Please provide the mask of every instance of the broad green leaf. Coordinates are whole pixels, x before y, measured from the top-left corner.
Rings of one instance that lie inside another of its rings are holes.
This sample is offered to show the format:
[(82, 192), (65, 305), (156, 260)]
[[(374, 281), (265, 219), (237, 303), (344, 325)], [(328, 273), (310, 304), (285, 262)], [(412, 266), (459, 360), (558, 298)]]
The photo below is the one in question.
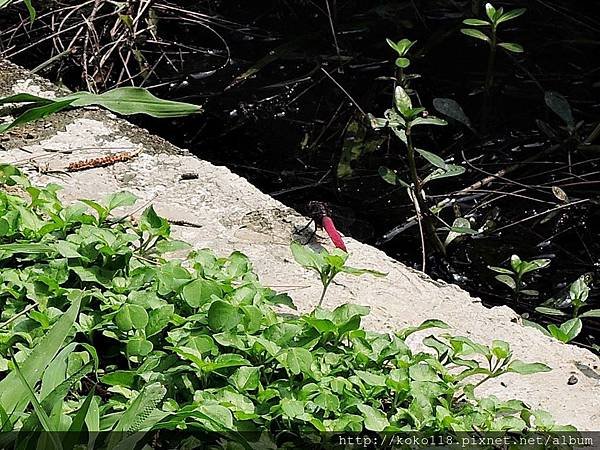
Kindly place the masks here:
[(385, 414), (379, 410), (365, 404), (358, 404), (357, 407), (363, 415), (364, 425), (367, 430), (379, 432), (384, 430), (390, 424)]
[(298, 347), (294, 347), (287, 350), (287, 355), (286, 359), (287, 367), (290, 372), (295, 375), (302, 373), (310, 373), (311, 365), (313, 361), (313, 357), (311, 353), (307, 350), (303, 348)]
[(547, 106), (557, 115), (570, 127), (574, 127), (575, 122), (570, 105), (567, 99), (558, 92), (550, 91), (546, 91), (544, 95), (544, 99)]
[(486, 14), (491, 21), (494, 21), (495, 16), (497, 11), (496, 10), (492, 5), (491, 3), (486, 3), (485, 6)]
[(141, 230), (149, 232), (151, 235), (156, 236), (168, 237), (170, 233), (170, 226), (167, 220), (159, 216), (154, 210), (153, 206), (149, 206), (142, 214), (140, 218), (140, 228)]
[(479, 30), (467, 28), (460, 29), (461, 33), (462, 33), (466, 35), (486, 42), (489, 43), (491, 42), (489, 38), (489, 37)]
[(494, 13), (493, 22), (497, 24), (498, 19), (502, 16), (504, 12), (504, 8), (503, 7), (499, 7)]
[[(523, 274), (542, 269), (550, 265), (551, 261), (550, 259), (537, 259), (530, 261), (521, 261), (518, 265), (512, 267), (517, 267), (515, 270), (521, 274)], [(512, 265), (512, 260), (511, 263)]]
[(126, 346), (127, 352), (129, 356), (147, 356), (153, 349), (153, 343), (145, 339), (139, 338), (128, 339)]
[(508, 42), (501, 42), (497, 44), (497, 45), (511, 52), (516, 53), (520, 53), (525, 52), (523, 48), (520, 44)]
[(540, 306), (535, 308), (535, 311), (540, 312), (538, 313), (554, 316), (564, 316), (567, 314), (566, 313), (558, 309), (554, 308), (544, 307)]
[(569, 289), (569, 295), (572, 301), (576, 301), (582, 303), (586, 302), (589, 296), (590, 289), (586, 280), (586, 276), (584, 275), (579, 277), (576, 281), (572, 283)]
[(436, 167), (446, 170), (447, 166), (447, 164), (442, 158), (435, 154), (421, 149), (415, 149), (419, 154), (429, 162)]
[(489, 269), (495, 272), (509, 275), (513, 275), (515, 273), (511, 270), (506, 268), (494, 266), (488, 266)]
[(513, 254), (510, 259), (510, 263), (512, 268), (515, 272), (520, 272), (523, 262), (519, 256), (515, 254)]
[(395, 65), (398, 67), (403, 69), (409, 67), (410, 65), (410, 61), (408, 58), (400, 57), (395, 60)]
[(321, 319), (310, 316), (303, 316), (302, 319), (308, 324), (314, 328), (322, 334), (328, 333), (332, 333), (337, 331), (337, 327), (331, 320), (327, 319)]
[(574, 318), (567, 321), (560, 325), (560, 328), (567, 338), (569, 342), (575, 338), (581, 332), (582, 328), (582, 321), (578, 318)]
[(536, 410), (532, 413), (535, 419), (535, 425), (549, 431), (553, 431), (552, 429), (555, 424), (555, 420), (553, 419), (552, 415), (545, 411), (541, 410)]
[(446, 329), (451, 328), (446, 323), (440, 320), (434, 319), (430, 319), (423, 322), (418, 326), (405, 328), (397, 332), (396, 335), (401, 339), (406, 339), (410, 335), (416, 332), (432, 328)]
[(323, 391), (314, 399), (314, 403), (321, 408), (326, 411), (330, 411), (335, 412), (339, 410), (340, 406), (340, 401), (337, 395), (335, 395), (328, 391)]
[(402, 186), (407, 188), (410, 187), (409, 184), (404, 181), (399, 177), (395, 171), (386, 167), (381, 166), (378, 170), (379, 175), (383, 180), (392, 185), (397, 185)]
[(552, 369), (546, 365), (542, 363), (526, 363), (522, 361), (518, 360), (514, 360), (508, 365), (507, 371), (521, 374), (525, 375), (543, 372), (547, 372)]
[(154, 251), (159, 254), (162, 255), (166, 253), (175, 252), (185, 250), (189, 250), (193, 247), (185, 241), (170, 239), (168, 240), (162, 240), (157, 243), (153, 248)]
[(107, 206), (109, 212), (119, 207), (127, 206), (131, 206), (135, 204), (137, 200), (137, 197), (131, 193), (126, 191), (123, 191), (112, 194), (108, 196), (105, 202)]
[(367, 387), (386, 386), (386, 377), (383, 375), (377, 374), (362, 370), (355, 370), (355, 374), (364, 382)]
[(390, 126), (394, 135), (396, 135), (406, 146), (407, 142), (407, 138), (405, 129), (400, 128), (397, 126)]
[(566, 334), (557, 326), (554, 324), (549, 324), (547, 328), (552, 337), (553, 337), (564, 343), (568, 343), (568, 338)]
[(271, 304), (278, 305), (284, 305), (292, 309), (296, 310), (297, 308), (292, 299), (288, 294), (282, 293), (284, 294), (277, 294), (271, 297), (266, 298)]
[(386, 41), (390, 47), (397, 51), (397, 52), (400, 56), (404, 56), (408, 51), (416, 42), (405, 38), (401, 40), (396, 43), (391, 40), (392, 39), (386, 39)]
[(79, 258), (83, 256), (78, 252), (78, 246), (72, 242), (60, 240), (53, 245), (57, 253), (66, 258)]
[(291, 251), (293, 256), (297, 263), (306, 268), (310, 268), (319, 271), (325, 266), (325, 262), (322, 256), (308, 247), (301, 244), (295, 241), (293, 241), (290, 246)]
[[(162, 401), (168, 390), (160, 383), (156, 382), (144, 387), (126, 409), (120, 416), (109, 437), (109, 448), (116, 448), (124, 436), (124, 432), (135, 433), (138, 441), (145, 435), (139, 431), (148, 431), (148, 425), (152, 426), (154, 424), (145, 424), (145, 422), (157, 408)], [(136, 443), (132, 443), (134, 444), (127, 448), (134, 448)]]
[(504, 284), (513, 290), (516, 290), (517, 287), (514, 279), (512, 276), (508, 275), (500, 274), (502, 275), (497, 275), (496, 274), (495, 279)]
[(444, 126), (448, 123), (444, 120), (430, 115), (426, 117), (417, 117), (410, 122), (411, 127), (423, 125), (429, 125)]
[(425, 363), (418, 363), (420, 364), (411, 365), (409, 368), (409, 376), (412, 380), (416, 381), (431, 382), (439, 382), (440, 379), (436, 371), (429, 364)]
[(539, 296), (539, 291), (531, 289), (522, 289), (518, 292), (520, 292), (520, 294), (530, 296), (535, 297)]
[(194, 308), (197, 308), (211, 301), (212, 295), (216, 295), (217, 297), (221, 297), (223, 291), (215, 281), (199, 278), (185, 285), (182, 291), (182, 295), (187, 304)]
[(134, 381), (137, 375), (136, 372), (128, 370), (116, 370), (118, 371), (111, 372), (104, 375), (101, 378), (102, 383), (106, 384), (110, 386), (120, 386), (133, 387)]
[(433, 105), (436, 110), (442, 114), (448, 117), (461, 123), (469, 128), (473, 128), (470, 119), (467, 117), (462, 108), (455, 100), (448, 98), (435, 98), (433, 101)]
[(463, 20), (464, 25), (477, 26), (490, 26), (492, 25), (488, 22), (483, 20), (472, 18)]
[(232, 430), (234, 425), (233, 424), (233, 417), (231, 411), (227, 408), (220, 405), (212, 404), (205, 404), (207, 405), (202, 405), (198, 408), (198, 412), (204, 415), (211, 420), (212, 424), (217, 426), (213, 429), (216, 431)]
[(396, 86), (394, 94), (394, 102), (397, 109), (401, 114), (405, 117), (409, 116), (412, 109), (412, 104), (411, 100), (409, 96), (406, 92), (401, 86)]
[(520, 8), (508, 11), (500, 16), (496, 21), (497, 24), (511, 20), (516, 18), (522, 15), (526, 12), (526, 8)]
[(208, 323), (211, 328), (216, 331), (226, 331), (234, 328), (241, 322), (241, 316), (237, 308), (229, 303), (221, 300), (217, 300), (212, 303), (208, 312)]
[(507, 342), (500, 340), (493, 340), (490, 348), (491, 352), (496, 358), (501, 359), (505, 359), (509, 357), (511, 353), (509, 344)]
[(145, 329), (146, 336), (150, 337), (160, 332), (167, 326), (174, 314), (175, 309), (173, 305), (165, 305), (158, 308), (150, 311), (148, 319), (148, 323)]
[(286, 416), (293, 419), (304, 414), (304, 401), (296, 400), (285, 398), (281, 400), (280, 406), (282, 410)]
[(138, 305), (132, 304), (124, 304), (116, 314), (114, 319), (115, 323), (120, 330), (126, 332), (135, 329), (140, 330), (145, 328), (149, 319), (148, 314), (144, 308)]
[(169, 118), (185, 116), (201, 112), (202, 108), (200, 106), (192, 104), (160, 99), (151, 94), (148, 90), (142, 88), (132, 87), (121, 87), (106, 92), (102, 94), (94, 94), (87, 92), (78, 92), (65, 97), (64, 100), (70, 101), (72, 106), (76, 107), (89, 106), (101, 106), (113, 112), (124, 115), (143, 114), (158, 118)]
[(108, 216), (109, 212), (107, 208), (106, 208), (102, 205), (92, 200), (82, 199), (80, 201), (88, 206), (97, 212), (99, 220), (99, 222), (103, 222)]
[(260, 367), (253, 367), (245, 366), (243, 367), (239, 367), (229, 378), (229, 382), (237, 389), (241, 392), (249, 391), (258, 389), (260, 380)]
[(457, 217), (453, 222), (452, 226), (444, 242), (444, 244), (446, 247), (457, 238), (462, 235), (467, 235), (478, 234), (477, 231), (471, 229), (471, 224), (469, 220), (465, 218), (461, 217)]
[(423, 181), (424, 183), (438, 179), (446, 178), (450, 177), (459, 176), (465, 173), (466, 169), (462, 166), (451, 164), (447, 164), (446, 169), (438, 168), (429, 174)]
[(589, 310), (579, 315), (579, 317), (585, 317), (600, 318), (600, 309), (591, 309), (593, 310)]

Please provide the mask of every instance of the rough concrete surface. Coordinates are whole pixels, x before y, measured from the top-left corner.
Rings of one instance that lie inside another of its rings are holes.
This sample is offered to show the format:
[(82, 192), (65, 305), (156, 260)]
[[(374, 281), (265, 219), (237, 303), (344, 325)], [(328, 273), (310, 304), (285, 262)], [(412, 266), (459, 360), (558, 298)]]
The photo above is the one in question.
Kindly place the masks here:
[[(58, 114), (40, 122), (15, 129), (0, 138), (0, 163), (15, 163), (28, 172), (36, 183), (58, 183), (66, 186), (61, 195), (66, 199), (97, 198), (118, 190), (128, 190), (139, 196), (138, 206), (152, 201), (159, 214), (186, 226), (174, 225), (175, 234), (198, 247), (208, 247), (223, 255), (238, 249), (248, 255), (265, 285), (290, 293), (300, 310), (306, 311), (315, 306), (320, 291), (317, 276), (294, 263), (289, 248), (295, 225), (306, 223), (306, 219), (263, 193), (224, 167), (218, 167), (197, 158), (108, 113), (91, 109)], [(478, 394), (494, 394), (501, 398), (519, 398), (533, 407), (549, 410), (559, 423), (572, 424), (582, 430), (600, 430), (600, 359), (585, 349), (560, 343), (532, 328), (521, 325), (517, 314), (508, 307), (485, 308), (477, 299), (455, 286), (436, 281), (395, 261), (373, 247), (348, 239), (351, 265), (376, 269), (388, 273), (385, 278), (340, 276), (337, 284), (332, 286), (325, 301), (325, 306), (332, 307), (347, 301), (370, 306), (372, 314), (364, 321), (367, 327), (382, 331), (392, 331), (430, 319), (440, 319), (449, 324), (457, 333), (488, 344), (494, 339), (508, 340), (517, 359), (544, 362), (552, 368), (551, 372), (527, 376), (507, 375), (488, 382), (478, 389)], [(59, 91), (48, 82), (6, 62), (0, 61), (0, 95), (22, 92), (51, 95)], [(66, 174), (61, 172), (69, 162), (124, 152), (141, 152), (131, 160), (107, 167)], [(199, 179), (181, 181), (181, 172), (196, 172)], [(574, 385), (566, 383), (572, 375), (578, 380)]]

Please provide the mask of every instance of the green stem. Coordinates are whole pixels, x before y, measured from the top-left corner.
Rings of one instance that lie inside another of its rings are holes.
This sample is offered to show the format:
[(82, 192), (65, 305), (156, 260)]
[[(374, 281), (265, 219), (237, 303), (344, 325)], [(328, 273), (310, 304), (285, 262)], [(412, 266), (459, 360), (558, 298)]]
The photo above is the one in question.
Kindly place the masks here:
[(445, 247), (437, 235), (435, 230), (430, 211), (423, 198), (422, 193), (422, 184), (418, 175), (415, 156), (415, 150), (413, 142), (410, 123), (408, 123), (406, 130), (408, 162), (412, 181), (414, 188), (414, 194), (422, 215), (425, 228), (430, 240), (432, 241), (435, 247), (441, 254), (445, 254)]
[(421, 180), (419, 179), (416, 165), (414, 145), (413, 146), (412, 135), (410, 124), (407, 125), (406, 132), (407, 142), (408, 158), (411, 180), (414, 186), (416, 196), (420, 200), (420, 194), (422, 189), (421, 184)]
[(329, 281), (323, 283), (323, 287), (319, 301), (317, 307), (321, 307), (323, 301), (325, 297), (328, 287), (330, 283), (330, 279)]
[(492, 28), (490, 47), (490, 51), (488, 56), (488, 60), (486, 74), (484, 89), (484, 99), (482, 115), (482, 130), (485, 132), (488, 126), (488, 122), (491, 106), (491, 92), (494, 82), (494, 72), (496, 55), (497, 39), (495, 25)]

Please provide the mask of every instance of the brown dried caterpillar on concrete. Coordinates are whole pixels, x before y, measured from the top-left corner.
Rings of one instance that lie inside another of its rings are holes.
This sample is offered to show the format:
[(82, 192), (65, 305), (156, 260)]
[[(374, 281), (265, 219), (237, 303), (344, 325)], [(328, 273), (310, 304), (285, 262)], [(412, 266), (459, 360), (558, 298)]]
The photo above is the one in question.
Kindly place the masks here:
[(79, 171), (112, 165), (119, 162), (124, 162), (130, 160), (139, 154), (140, 150), (135, 152), (124, 152), (101, 157), (83, 160), (70, 163), (67, 167), (66, 170), (70, 172)]

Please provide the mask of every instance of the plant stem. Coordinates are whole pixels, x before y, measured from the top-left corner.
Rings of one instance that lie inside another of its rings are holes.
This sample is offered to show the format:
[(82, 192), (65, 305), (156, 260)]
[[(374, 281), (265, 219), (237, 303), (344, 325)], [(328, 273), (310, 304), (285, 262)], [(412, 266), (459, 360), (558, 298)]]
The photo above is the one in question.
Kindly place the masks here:
[(323, 301), (325, 297), (330, 281), (326, 281), (328, 282), (323, 283), (323, 287), (319, 301), (317, 307), (321, 307)]
[(407, 144), (409, 169), (410, 169), (411, 180), (414, 186), (414, 189), (417, 199), (420, 199), (420, 194), (422, 189), (421, 184), (421, 180), (419, 179), (416, 165), (414, 145), (412, 139), (412, 133), (410, 123), (409, 123), (406, 129)]
[[(413, 186), (414, 201), (418, 204), (418, 207), (417, 216), (421, 215), (428, 236), (436, 248), (441, 254), (445, 254), (445, 248), (436, 233), (434, 225), (432, 221), (430, 210), (425, 203), (422, 193), (422, 186), (421, 181), (418, 175), (415, 157), (415, 152), (410, 123), (408, 123), (406, 130), (408, 162)], [(424, 248), (422, 252), (426, 252)]]
[(490, 48), (488, 59), (485, 82), (484, 89), (484, 100), (482, 114), (482, 131), (485, 132), (488, 126), (488, 121), (491, 105), (491, 92), (494, 81), (494, 73), (496, 54), (496, 45), (497, 43), (496, 28), (494, 24), (492, 28)]

